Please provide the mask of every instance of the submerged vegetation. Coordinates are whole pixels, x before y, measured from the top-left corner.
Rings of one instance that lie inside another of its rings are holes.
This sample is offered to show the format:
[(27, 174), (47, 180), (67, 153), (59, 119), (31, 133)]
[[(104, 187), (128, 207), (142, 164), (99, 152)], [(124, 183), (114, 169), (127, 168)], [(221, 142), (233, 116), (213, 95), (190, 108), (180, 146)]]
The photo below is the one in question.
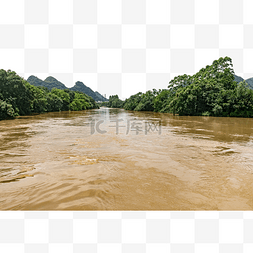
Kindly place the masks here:
[(220, 116), (243, 117), (253, 117), (253, 90), (249, 88), (248, 84), (244, 81), (237, 83), (235, 80), (233, 67), (231, 58), (227, 57), (223, 58), (213, 61), (211, 66), (207, 66), (192, 76), (188, 75), (179, 75), (169, 82), (168, 89), (148, 91), (145, 94), (140, 92), (123, 101), (118, 101), (118, 97), (112, 95), (109, 100), (108, 106), (112, 108), (115, 104), (127, 110), (165, 112), (181, 115), (196, 116)]
[(50, 92), (47, 88), (38, 86), (34, 86), (30, 84), (25, 80), (19, 76), (13, 71), (10, 70), (6, 71), (2, 69), (0, 71), (0, 120), (9, 118), (13, 118), (17, 116), (28, 115), (32, 113), (39, 113), (61, 111), (66, 111), (68, 110), (75, 111), (98, 108), (98, 106), (95, 102), (94, 99), (81, 92), (72, 91), (68, 89), (62, 90), (54, 88)]

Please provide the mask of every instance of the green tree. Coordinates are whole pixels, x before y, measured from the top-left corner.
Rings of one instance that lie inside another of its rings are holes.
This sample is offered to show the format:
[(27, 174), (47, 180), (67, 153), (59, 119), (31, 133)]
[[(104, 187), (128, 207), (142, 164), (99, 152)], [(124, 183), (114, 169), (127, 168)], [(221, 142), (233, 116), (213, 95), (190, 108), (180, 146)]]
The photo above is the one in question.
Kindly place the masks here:
[(89, 103), (89, 100), (87, 96), (83, 93), (77, 92), (75, 92), (75, 97), (71, 104), (70, 105), (70, 109), (74, 111), (77, 111), (89, 109), (93, 106)]
[(15, 116), (15, 114), (14, 109), (13, 109), (11, 104), (9, 104), (6, 102), (0, 99), (0, 120), (2, 120), (8, 118), (14, 118)]
[(229, 116), (232, 108), (229, 102), (229, 98), (233, 90), (237, 87), (237, 83), (234, 80), (234, 72), (231, 58), (225, 57), (214, 61), (212, 65), (201, 69), (199, 72), (192, 76), (183, 75), (173, 79), (168, 87), (171, 91), (169, 102), (165, 107), (170, 112), (176, 113), (180, 115), (202, 115), (225, 116)]
[(123, 101), (119, 99), (118, 95), (113, 95), (109, 97), (109, 102), (108, 100), (107, 106), (111, 108), (122, 108), (123, 106)]
[(14, 109), (15, 115), (26, 115), (30, 113), (30, 101), (31, 95), (29, 91), (25, 86), (26, 82), (24, 79), (19, 76), (13, 71), (10, 70), (6, 71), (2, 69), (0, 71), (0, 94), (1, 92), (3, 98), (7, 103), (12, 105), (13, 109)]
[(164, 90), (159, 90), (158, 94), (157, 95), (154, 99), (154, 110), (155, 112), (159, 112), (163, 110), (166, 106), (168, 100), (170, 96), (171, 91), (170, 90), (162, 89)]
[(46, 90), (43, 88), (38, 86), (38, 87), (29, 84), (29, 83), (25, 83), (27, 88), (30, 92), (30, 108), (31, 112), (36, 113), (42, 113), (47, 111), (47, 101), (46, 96), (47, 90)]
[(134, 110), (137, 111), (154, 111), (154, 99), (158, 93), (155, 89), (152, 91), (150, 90), (145, 93), (144, 92), (141, 96), (141, 100), (135, 108)]
[(25, 80), (19, 76), (13, 71), (10, 70), (6, 71), (2, 69), (0, 71), (0, 119), (12, 118), (21, 115), (28, 115), (31, 113), (40, 113), (57, 111), (68, 110), (82, 110), (99, 108), (94, 99), (81, 92), (77, 92), (66, 89), (64, 90), (56, 89), (52, 89), (50, 93), (48, 88), (37, 86), (31, 85)]
[(63, 106), (63, 100), (55, 94), (53, 93), (48, 93), (46, 97), (47, 101), (47, 112), (52, 112), (61, 111), (61, 110)]
[(133, 110), (137, 107), (140, 102), (142, 98), (142, 94), (144, 94), (140, 92), (134, 95), (130, 96), (130, 98), (126, 99), (124, 103), (123, 108), (126, 110)]
[(63, 111), (67, 111), (71, 108), (69, 108), (70, 101), (70, 97), (69, 93), (64, 90), (60, 90), (60, 89), (53, 88), (51, 91), (51, 93), (59, 97), (62, 101), (63, 102), (61, 110)]

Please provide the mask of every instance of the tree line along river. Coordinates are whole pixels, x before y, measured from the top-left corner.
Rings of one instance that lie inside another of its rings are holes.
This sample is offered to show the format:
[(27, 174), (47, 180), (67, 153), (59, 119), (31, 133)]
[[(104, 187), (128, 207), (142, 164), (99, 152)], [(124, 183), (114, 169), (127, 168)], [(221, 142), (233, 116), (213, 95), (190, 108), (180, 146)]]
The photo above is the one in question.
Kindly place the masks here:
[(252, 139), (253, 119), (247, 118), (200, 117), (175, 116), (164, 113), (127, 111), (120, 109), (101, 108), (97, 109), (75, 112), (54, 112), (38, 115), (20, 117), (14, 120), (8, 120), (0, 121), (0, 210), (253, 210), (253, 144)]

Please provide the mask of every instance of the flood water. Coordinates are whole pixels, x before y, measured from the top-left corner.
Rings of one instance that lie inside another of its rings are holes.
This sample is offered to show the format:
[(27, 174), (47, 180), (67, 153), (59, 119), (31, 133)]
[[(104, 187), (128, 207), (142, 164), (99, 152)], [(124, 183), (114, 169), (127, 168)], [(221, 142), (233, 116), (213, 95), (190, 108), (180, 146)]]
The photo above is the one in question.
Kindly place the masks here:
[[(149, 112), (131, 112), (119, 109), (99, 108), (101, 109), (76, 112), (61, 112), (22, 117), (14, 120), (0, 121), (0, 210), (253, 210), (253, 119), (237, 118), (193, 117), (182, 117), (165, 114)], [(160, 121), (161, 127), (157, 126)]]

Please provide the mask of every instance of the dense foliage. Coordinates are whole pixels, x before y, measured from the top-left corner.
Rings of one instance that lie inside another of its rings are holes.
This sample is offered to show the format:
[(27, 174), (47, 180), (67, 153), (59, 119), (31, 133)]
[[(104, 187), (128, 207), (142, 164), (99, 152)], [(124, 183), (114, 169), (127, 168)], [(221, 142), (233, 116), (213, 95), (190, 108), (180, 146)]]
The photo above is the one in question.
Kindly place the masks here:
[(144, 93), (138, 93), (132, 96), (123, 103), (123, 108), (127, 110), (146, 111), (167, 112), (175, 114), (184, 115), (197, 116), (201, 115), (206, 116), (225, 116), (248, 117), (253, 117), (253, 90), (249, 88), (247, 83), (244, 81), (238, 84), (234, 79), (234, 72), (231, 58), (225, 57), (214, 61), (211, 66), (207, 66), (194, 75), (180, 75), (171, 80), (167, 89), (157, 91), (155, 90)]
[(122, 108), (123, 104), (123, 101), (119, 99), (118, 95), (113, 95), (109, 97), (109, 100), (106, 105), (111, 108)]
[[(171, 80), (167, 89), (160, 90), (158, 91), (154, 89), (145, 93), (140, 92), (123, 101), (119, 99), (118, 95), (110, 96), (109, 101), (100, 103), (101, 106), (107, 106), (113, 108), (123, 108), (127, 110), (165, 112), (181, 115), (198, 116), (224, 116), (247, 117), (253, 117), (253, 91), (243, 79), (237, 83), (234, 72), (231, 58), (230, 57), (220, 58), (193, 75), (180, 75)], [(30, 84), (14, 72), (9, 70), (8, 71), (0, 70), (0, 119), (11, 118), (20, 115), (27, 115), (31, 113), (39, 113), (66, 110), (71, 110), (75, 111), (95, 108), (99, 108), (94, 99), (81, 92), (70, 89), (58, 89), (54, 88), (50, 91), (48, 88), (40, 86), (34, 86)], [(83, 83), (76, 83), (81, 87)]]
[(62, 90), (54, 88), (50, 91), (47, 88), (38, 86), (37, 87), (30, 84), (25, 80), (19, 76), (14, 72), (10, 70), (6, 71), (2, 69), (0, 71), (0, 119), (13, 118), (20, 115), (28, 115), (32, 113), (38, 113), (58, 111), (64, 111), (71, 110), (75, 111), (88, 109), (99, 108), (95, 102), (92, 98), (81, 92), (72, 91), (68, 89)]
[(109, 97), (109, 101), (99, 102), (98, 101), (98, 105), (101, 107), (102, 106), (113, 108), (122, 108), (124, 103), (124, 101), (120, 100), (118, 96), (119, 95), (113, 95)]

